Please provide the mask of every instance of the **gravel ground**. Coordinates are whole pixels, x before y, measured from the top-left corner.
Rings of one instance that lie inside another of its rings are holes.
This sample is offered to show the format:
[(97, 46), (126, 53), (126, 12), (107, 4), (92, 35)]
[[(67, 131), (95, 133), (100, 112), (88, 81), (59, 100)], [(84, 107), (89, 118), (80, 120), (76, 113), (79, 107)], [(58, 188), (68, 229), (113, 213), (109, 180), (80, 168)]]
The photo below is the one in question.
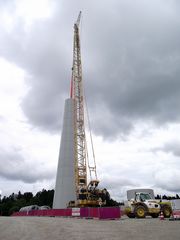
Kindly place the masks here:
[(100, 220), (88, 219), (55, 218), (42, 217), (0, 217), (0, 240), (63, 240), (67, 239), (74, 240), (119, 240), (127, 240), (131, 239), (136, 240), (148, 240), (152, 239), (154, 240), (158, 239), (167, 240), (176, 240), (180, 239), (180, 221), (172, 221), (166, 220), (162, 221), (158, 219), (130, 219), (126, 218), (119, 220), (104, 221)]

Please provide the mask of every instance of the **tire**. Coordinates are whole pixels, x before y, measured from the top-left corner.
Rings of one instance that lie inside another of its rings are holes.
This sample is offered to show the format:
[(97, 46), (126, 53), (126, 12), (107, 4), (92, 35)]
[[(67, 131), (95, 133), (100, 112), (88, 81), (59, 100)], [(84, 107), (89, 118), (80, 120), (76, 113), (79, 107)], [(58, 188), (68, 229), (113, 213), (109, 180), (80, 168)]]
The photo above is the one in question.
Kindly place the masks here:
[(133, 213), (129, 213), (126, 215), (130, 218), (135, 218), (135, 214)]
[(162, 205), (162, 209), (164, 217), (165, 218), (170, 218), (171, 214), (172, 214), (172, 210), (170, 206), (166, 205), (164, 205), (163, 207)]
[(134, 211), (135, 217), (138, 218), (145, 218), (146, 216), (146, 208), (144, 206), (140, 205), (136, 207)]
[(159, 214), (160, 213), (152, 213), (151, 216), (153, 218), (158, 218)]

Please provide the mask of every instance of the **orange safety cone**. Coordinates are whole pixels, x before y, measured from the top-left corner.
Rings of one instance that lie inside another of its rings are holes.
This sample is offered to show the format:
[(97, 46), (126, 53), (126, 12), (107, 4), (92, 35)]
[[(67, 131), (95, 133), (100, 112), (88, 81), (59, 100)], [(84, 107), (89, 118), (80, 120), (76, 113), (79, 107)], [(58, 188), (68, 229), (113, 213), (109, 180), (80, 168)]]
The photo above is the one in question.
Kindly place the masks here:
[(159, 217), (160, 220), (164, 220), (164, 216), (162, 211), (161, 210)]

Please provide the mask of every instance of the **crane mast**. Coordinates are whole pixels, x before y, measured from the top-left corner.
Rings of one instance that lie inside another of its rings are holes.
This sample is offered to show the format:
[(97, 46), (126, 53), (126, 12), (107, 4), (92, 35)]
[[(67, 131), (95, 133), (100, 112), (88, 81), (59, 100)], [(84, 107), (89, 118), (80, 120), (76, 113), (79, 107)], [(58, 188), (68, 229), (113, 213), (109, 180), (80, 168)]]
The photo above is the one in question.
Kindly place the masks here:
[(74, 25), (74, 34), (73, 55), (73, 65), (72, 69), (71, 90), (71, 94), (70, 92), (71, 98), (75, 99), (75, 115), (74, 113), (75, 119), (74, 118), (75, 134), (74, 133), (75, 140), (75, 173), (76, 191), (77, 199), (78, 199), (80, 187), (86, 189), (87, 187), (87, 178), (86, 157), (87, 156), (86, 147), (85, 129), (84, 122), (84, 97), (83, 95), (82, 76), (81, 53), (80, 44), (79, 27), (81, 15), (81, 11), (75, 24)]
[[(75, 164), (75, 177), (76, 197), (76, 201), (69, 201), (69, 207), (76, 207), (93, 206), (106, 205), (106, 199), (110, 196), (106, 189), (101, 190), (97, 188), (99, 181), (97, 180), (96, 167), (94, 153), (94, 147), (93, 149), (91, 130), (90, 135), (93, 154), (94, 161), (92, 167), (89, 162), (88, 153), (86, 139), (85, 128), (84, 105), (84, 99), (83, 86), (82, 75), (81, 52), (80, 43), (79, 26), (81, 18), (81, 12), (80, 12), (77, 20), (74, 25), (74, 31), (73, 54), (73, 59), (72, 74), (70, 92), (70, 96), (74, 101), (74, 144), (75, 160), (74, 158)], [(90, 180), (87, 184), (87, 163), (88, 161), (88, 167), (90, 176)], [(92, 175), (94, 175), (95, 179), (92, 179)]]

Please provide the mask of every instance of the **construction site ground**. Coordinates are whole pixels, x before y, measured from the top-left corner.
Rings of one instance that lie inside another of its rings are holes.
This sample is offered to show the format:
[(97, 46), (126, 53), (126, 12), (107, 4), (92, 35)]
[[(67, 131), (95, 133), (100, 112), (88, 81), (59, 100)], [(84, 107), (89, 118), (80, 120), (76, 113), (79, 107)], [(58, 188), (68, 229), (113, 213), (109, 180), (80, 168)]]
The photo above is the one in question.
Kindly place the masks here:
[(154, 219), (150, 218), (144, 219), (129, 219), (124, 217), (119, 220), (108, 220), (84, 219), (79, 219), (52, 217), (0, 217), (0, 239), (7, 240), (51, 240), (49, 239), (58, 240), (63, 240), (67, 239), (76, 240), (116, 240), (114, 239), (121, 240), (139, 240), (143, 239), (150, 240), (150, 239), (157, 240), (174, 240), (180, 239), (180, 221), (174, 221)]

